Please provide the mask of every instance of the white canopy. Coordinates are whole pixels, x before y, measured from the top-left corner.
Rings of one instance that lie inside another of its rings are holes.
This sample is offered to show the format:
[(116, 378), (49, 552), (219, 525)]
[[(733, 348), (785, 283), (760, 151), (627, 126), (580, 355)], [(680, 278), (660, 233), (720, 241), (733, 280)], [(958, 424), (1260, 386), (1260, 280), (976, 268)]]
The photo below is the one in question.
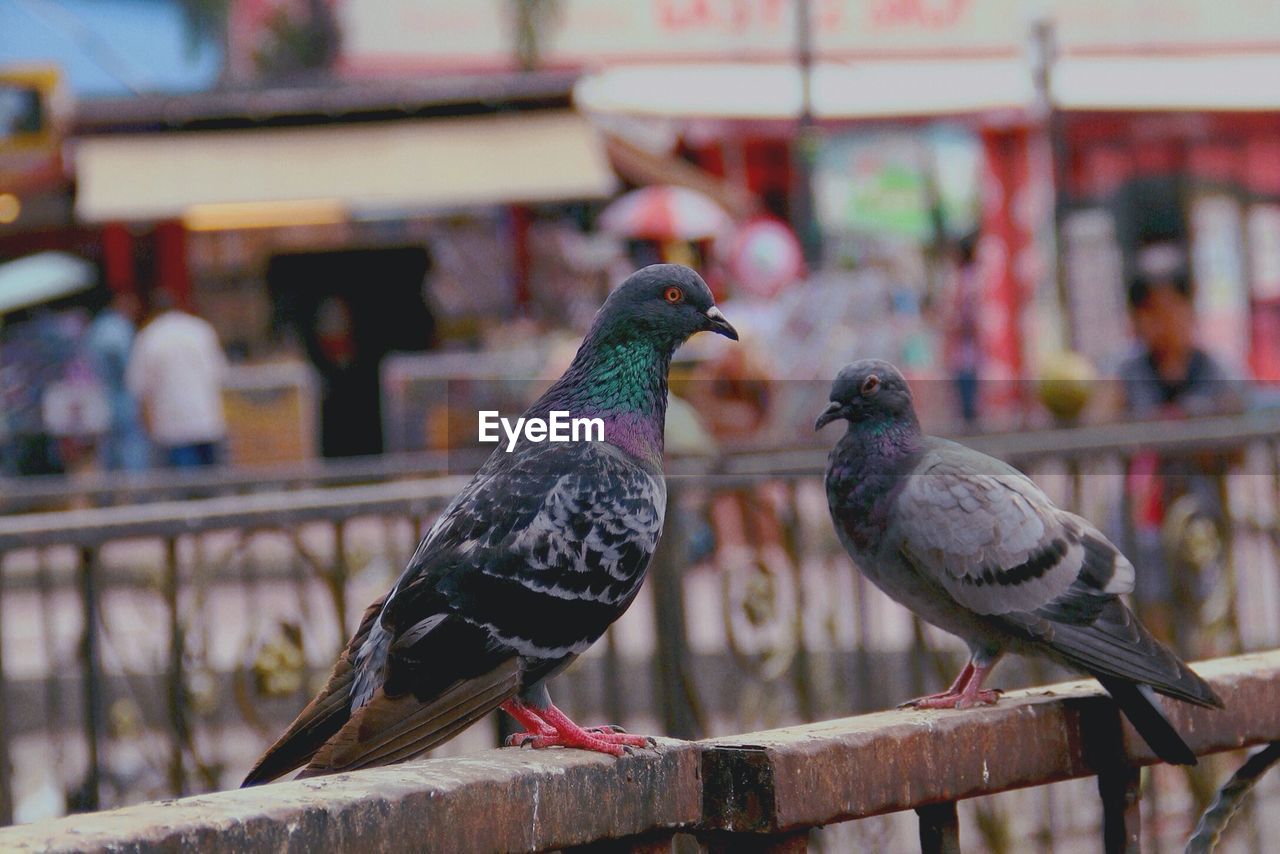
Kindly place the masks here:
[(96, 281), (96, 270), (92, 263), (76, 256), (65, 253), (50, 251), (35, 254), (0, 265), (0, 315), (45, 303), (89, 289)]
[[(1076, 110), (1280, 110), (1280, 52), (1232, 55), (1166, 56), (1064, 56), (1054, 65), (1052, 79), (1053, 98), (1059, 107)], [(814, 115), (821, 119), (868, 119), (971, 114), (1029, 108), (1035, 99), (1031, 70), (1021, 56), (963, 59), (877, 60), (816, 63), (813, 69), (811, 98)], [(718, 119), (795, 119), (801, 108), (801, 74), (794, 64), (720, 63), (617, 66), (582, 78), (575, 88), (576, 105), (588, 113)]]
[(318, 216), (326, 219), (508, 203), (605, 198), (616, 185), (600, 137), (582, 117), (566, 109), (502, 115), (283, 128), (90, 137), (78, 141), (74, 155), (77, 181), (76, 215), (85, 222), (189, 218), (196, 228), (298, 223)]

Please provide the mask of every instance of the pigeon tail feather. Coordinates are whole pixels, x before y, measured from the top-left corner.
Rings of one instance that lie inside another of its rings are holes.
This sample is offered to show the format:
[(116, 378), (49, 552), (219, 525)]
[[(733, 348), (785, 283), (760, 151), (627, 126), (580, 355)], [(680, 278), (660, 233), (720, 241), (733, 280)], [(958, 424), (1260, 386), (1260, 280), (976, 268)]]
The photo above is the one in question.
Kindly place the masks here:
[(284, 734), (264, 752), (244, 779), (241, 786), (248, 787), (269, 782), (305, 765), (323, 744), (341, 730), (350, 718), (351, 692), (356, 673), (354, 666), (355, 655), (369, 635), (382, 608), (385, 597), (380, 597), (366, 608), (357, 631), (336, 663), (325, 685), (312, 701), (302, 710)]
[(1197, 760), (1194, 753), (1166, 717), (1150, 687), (1104, 675), (1097, 675), (1097, 679), (1108, 692), (1138, 733), (1161, 760), (1170, 764), (1185, 765), (1197, 765)]
[(1094, 623), (1082, 626), (1048, 621), (1038, 612), (1034, 615), (1006, 615), (1006, 620), (1024, 627), (1042, 638), (1042, 642), (1061, 660), (1098, 678), (1104, 675), (1148, 685), (1158, 693), (1203, 707), (1222, 708), (1224, 704), (1208, 683), (1195, 673), (1166, 646), (1154, 637), (1118, 598), (1114, 598), (1103, 607)]
[(426, 704), (411, 694), (389, 697), (381, 690), (352, 716), (350, 721), (316, 753), (300, 774), (300, 778), (389, 764), (413, 758), (447, 740), (518, 693), (520, 686), (520, 672), (517, 660), (510, 657), (489, 673), (476, 678), (461, 680)]

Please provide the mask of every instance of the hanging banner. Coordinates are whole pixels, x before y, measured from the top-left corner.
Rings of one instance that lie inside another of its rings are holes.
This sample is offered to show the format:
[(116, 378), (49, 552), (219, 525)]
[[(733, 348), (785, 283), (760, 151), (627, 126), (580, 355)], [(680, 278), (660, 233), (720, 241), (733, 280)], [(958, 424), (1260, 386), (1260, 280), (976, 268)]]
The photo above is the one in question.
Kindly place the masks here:
[(982, 353), (983, 403), (985, 407), (1006, 410), (1025, 402), (1025, 371), (1023, 341), (1023, 307), (1034, 290), (1034, 265), (1028, 260), (1036, 250), (1034, 238), (1035, 222), (1020, 213), (1029, 209), (1028, 193), (1032, 192), (1030, 148), (1033, 136), (1027, 129), (987, 130), (981, 135), (985, 159), (982, 222), (977, 261), (983, 282), (981, 324)]
[[(631, 62), (792, 60), (796, 50), (796, 0), (554, 0), (546, 4), (537, 39), (541, 63), (550, 67), (582, 67)], [(373, 73), (425, 69), (456, 71), (515, 67), (516, 3), (504, 0), (337, 0), (336, 11), (342, 34), (342, 64), (353, 73)], [(830, 59), (862, 59), (891, 57), (1023, 55), (1028, 37), (1028, 5), (1021, 0), (809, 0), (815, 55)], [(1039, 5), (1055, 21), (1057, 44), (1067, 53), (1133, 53), (1268, 47), (1280, 42), (1280, 4), (1268, 0), (1049, 0)], [(281, 0), (242, 0), (248, 8), (271, 8)]]

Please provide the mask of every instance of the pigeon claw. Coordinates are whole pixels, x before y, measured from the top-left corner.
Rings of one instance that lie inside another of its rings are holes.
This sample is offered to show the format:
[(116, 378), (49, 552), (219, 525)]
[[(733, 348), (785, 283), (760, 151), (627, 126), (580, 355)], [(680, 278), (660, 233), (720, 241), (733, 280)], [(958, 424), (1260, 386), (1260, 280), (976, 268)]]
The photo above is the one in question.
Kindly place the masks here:
[(643, 749), (655, 750), (658, 746), (657, 738), (651, 736), (639, 736), (643, 739), (643, 743), (629, 743), (623, 747), (629, 755), (635, 754), (636, 750)]
[[(615, 735), (626, 734), (627, 732), (622, 726), (615, 724), (606, 724), (583, 728), (589, 734), (607, 737)], [(657, 738), (651, 736), (633, 736), (620, 743), (632, 746), (652, 749), (658, 746)]]
[(556, 730), (547, 729), (536, 732), (514, 732), (503, 740), (503, 744), (511, 748), (527, 748), (530, 742), (539, 736), (548, 735), (556, 735)]
[(897, 706), (902, 709), (910, 708), (917, 709), (965, 709), (985, 705), (992, 705), (998, 702), (999, 698), (1003, 692), (999, 689), (983, 689), (978, 691), (948, 692), (920, 697)]
[(521, 746), (526, 746), (536, 749), (542, 749), (552, 747), (569, 747), (604, 753), (620, 757), (625, 754), (629, 745), (625, 743), (618, 743), (608, 739), (602, 734), (592, 734), (584, 730), (575, 733), (557, 733), (549, 735), (534, 735), (521, 742)]
[(571, 747), (621, 756), (635, 748), (655, 747), (656, 741), (650, 737), (625, 733), (622, 727), (612, 724), (583, 728), (576, 724), (553, 705), (534, 707), (516, 700), (503, 704), (503, 709), (513, 716), (525, 727), (526, 731), (513, 734), (504, 741), (506, 745), (538, 749), (550, 747)]
[(556, 746), (576, 748), (606, 753), (616, 756), (620, 756), (630, 752), (630, 748), (645, 748), (651, 746), (649, 737), (616, 732), (611, 730), (603, 731), (601, 727), (557, 732), (552, 734), (535, 735), (522, 743), (537, 749)]

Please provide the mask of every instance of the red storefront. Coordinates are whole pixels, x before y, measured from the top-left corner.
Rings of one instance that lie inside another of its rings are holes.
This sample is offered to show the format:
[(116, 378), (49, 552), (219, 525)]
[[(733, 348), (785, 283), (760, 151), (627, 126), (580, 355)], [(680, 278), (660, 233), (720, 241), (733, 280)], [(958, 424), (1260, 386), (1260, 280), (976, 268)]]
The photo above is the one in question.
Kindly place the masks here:
[(1091, 215), (1110, 217), (1124, 272), (1133, 270), (1139, 246), (1161, 240), (1177, 247), (1187, 260), (1196, 289), (1203, 334), (1210, 345), (1248, 366), (1259, 380), (1280, 381), (1280, 113), (1272, 111), (1200, 111), (1160, 111), (1072, 112), (1064, 120), (1067, 155), (1063, 168), (1069, 209), (1066, 219)]
[[(1259, 0), (1223, 4), (1207, 0), (1053, 0), (1032, 5), (1018, 0), (811, 0), (807, 14), (814, 67), (809, 104), (822, 139), (862, 128), (912, 129), (938, 122), (959, 123), (974, 135), (980, 156), (988, 301), (988, 361), (1001, 376), (1022, 377), (1044, 351), (1073, 345), (1096, 360), (1124, 334), (1124, 283), (1134, 267), (1138, 244), (1165, 235), (1178, 245), (1197, 280), (1206, 335), (1270, 378), (1280, 376), (1275, 347), (1278, 257), (1274, 136), (1280, 99), (1271, 88), (1280, 75), (1280, 6)], [(611, 132), (693, 160), (709, 172), (749, 188), (765, 207), (786, 212), (794, 200), (797, 120), (802, 108), (802, 82), (794, 64), (801, 45), (797, 0), (562, 0), (543, 28), (537, 58), (544, 66), (584, 70), (576, 102)], [(509, 3), (487, 0), (462, 5), (444, 0), (338, 0), (333, 9), (343, 33), (340, 67), (351, 77), (511, 68), (515, 63)], [(1052, 62), (1035, 59), (1045, 44), (1032, 37), (1037, 23), (1049, 23)], [(1057, 108), (1056, 143), (1051, 147), (1046, 108)], [(1052, 261), (1056, 235), (1066, 256), (1061, 268)], [(1036, 79), (1035, 64), (1047, 70), (1048, 81)]]

